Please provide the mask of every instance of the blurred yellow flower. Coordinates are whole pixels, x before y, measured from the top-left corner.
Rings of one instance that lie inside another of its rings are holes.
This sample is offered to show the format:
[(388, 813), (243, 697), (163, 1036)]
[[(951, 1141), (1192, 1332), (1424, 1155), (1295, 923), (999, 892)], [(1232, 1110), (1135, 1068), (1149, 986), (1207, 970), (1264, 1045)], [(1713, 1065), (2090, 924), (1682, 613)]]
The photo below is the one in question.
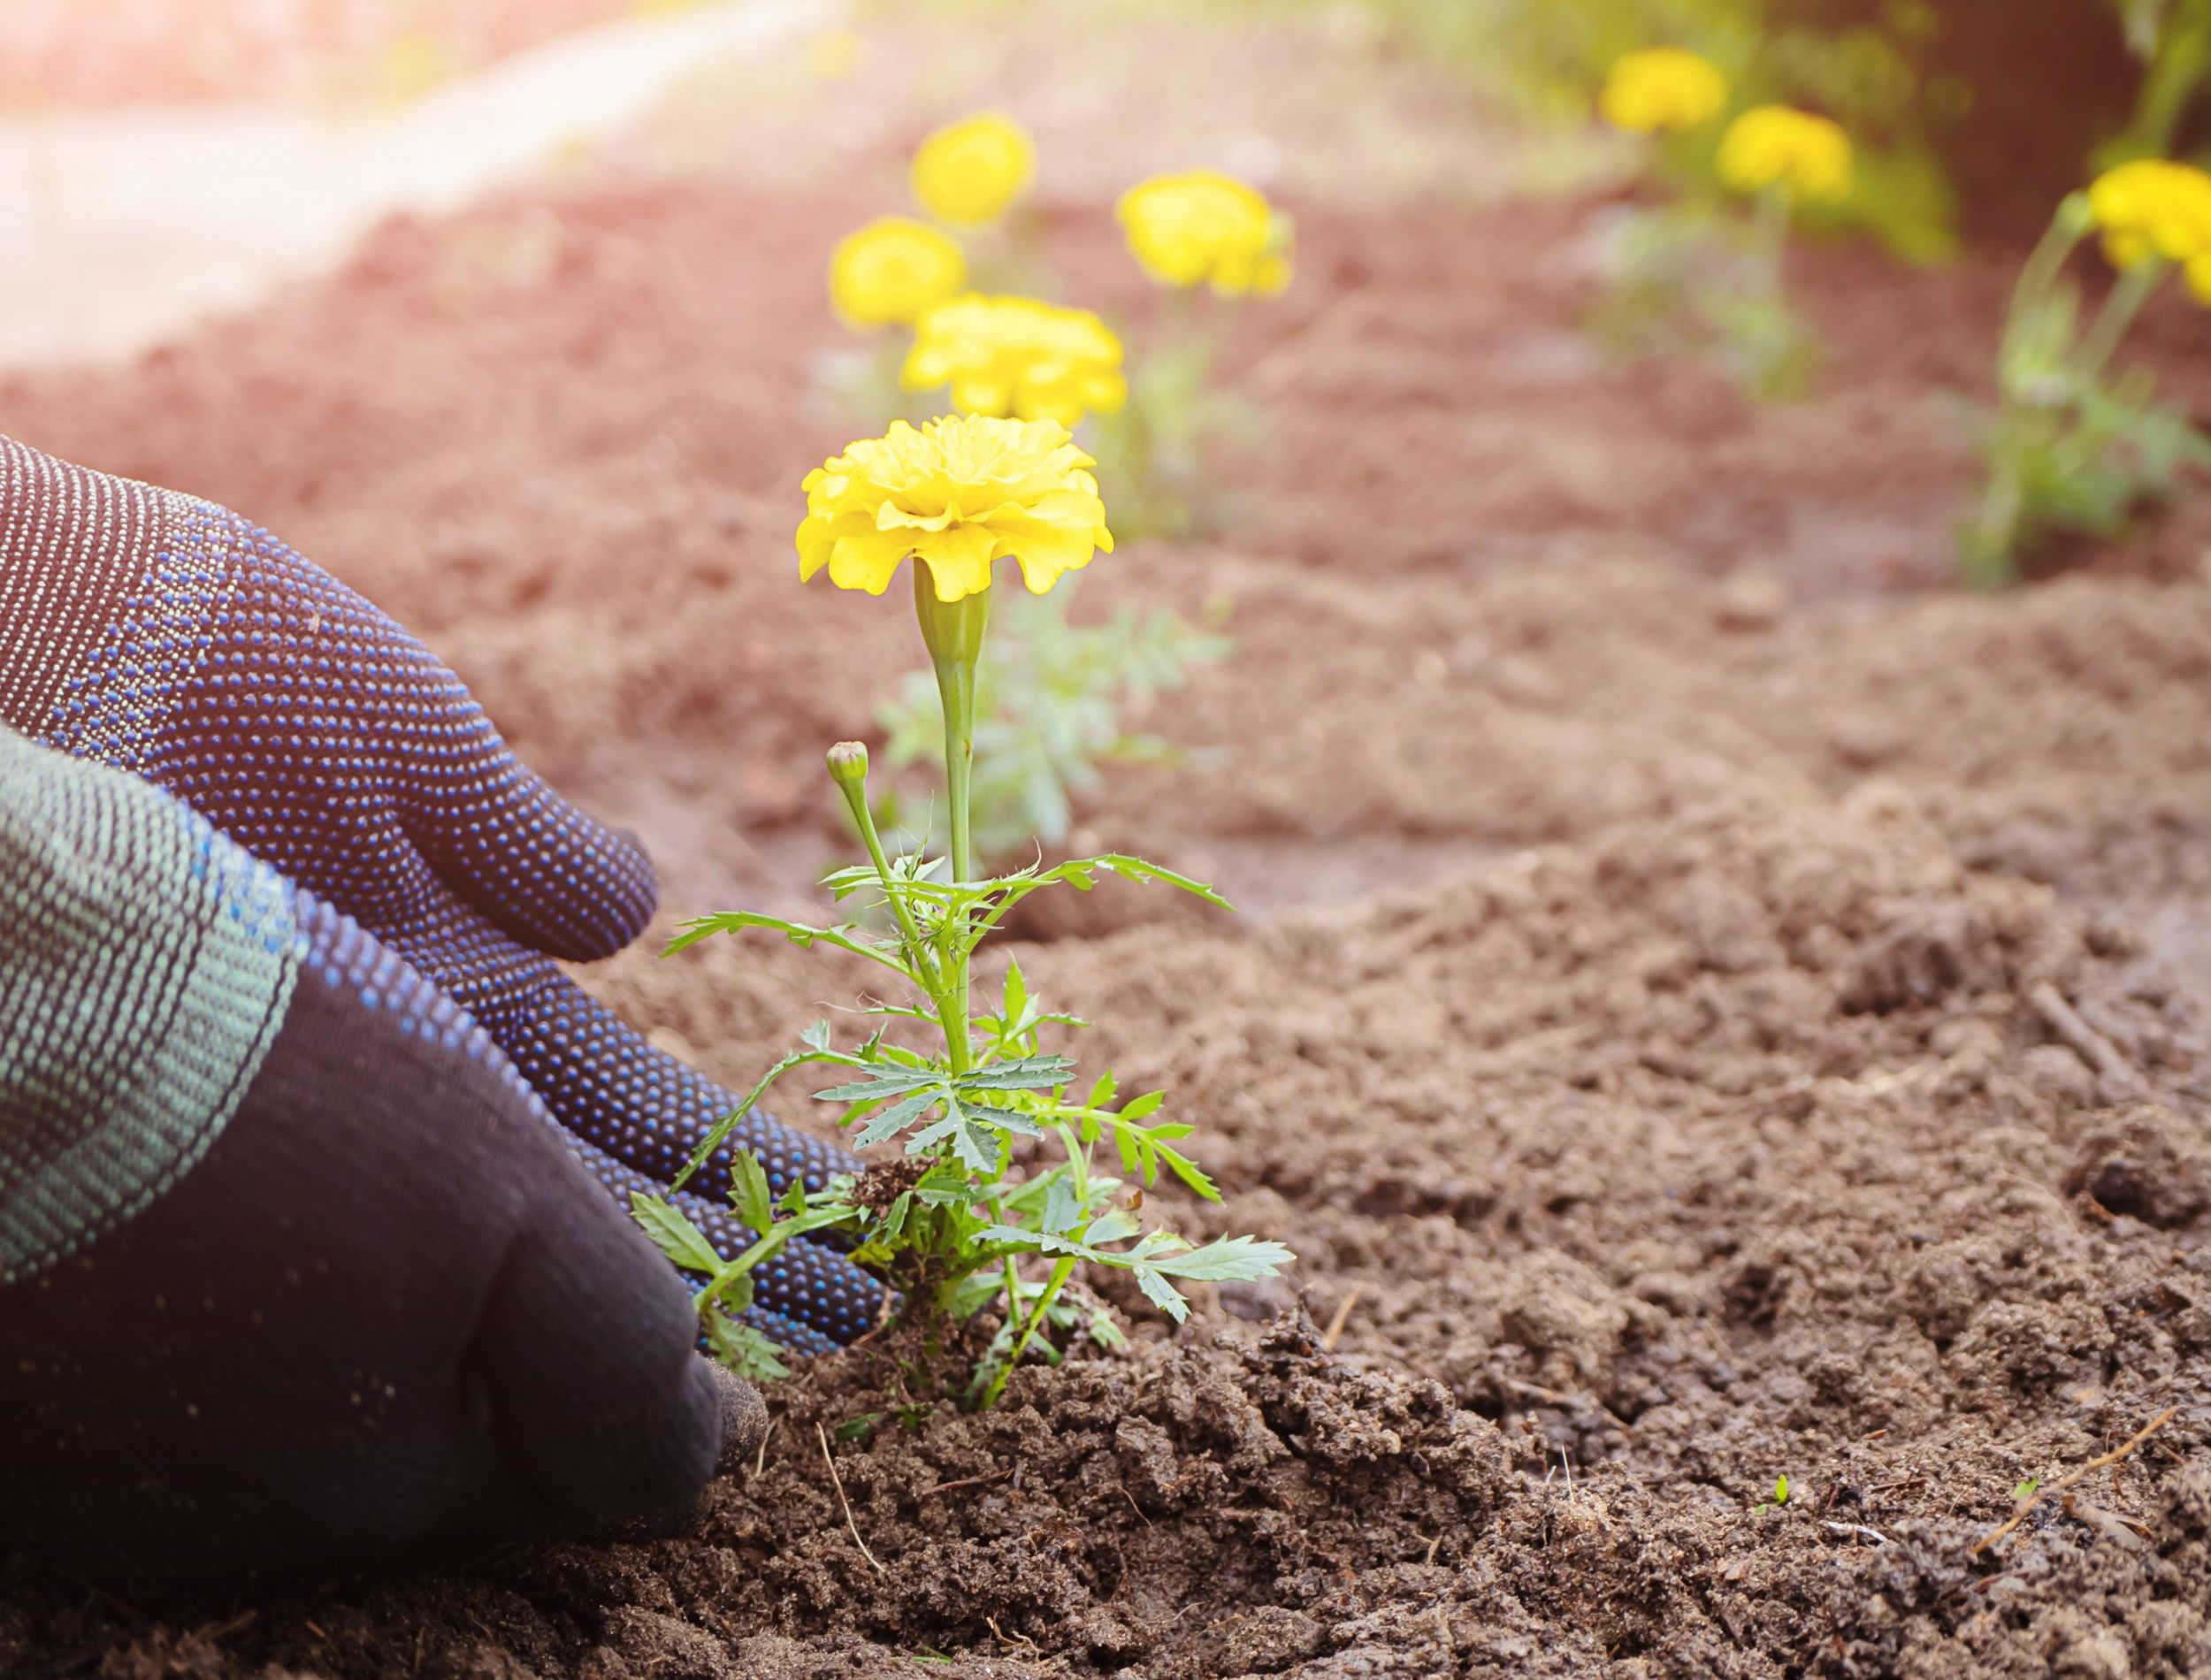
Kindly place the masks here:
[(830, 288), (834, 306), (850, 324), (861, 328), (912, 322), (938, 303), (960, 293), (966, 285), (966, 259), (959, 244), (940, 230), (908, 218), (884, 217), (847, 235), (833, 250), (830, 271)]
[(1656, 48), (1626, 53), (1612, 64), (1598, 100), (1603, 117), (1614, 126), (1633, 132), (1682, 131), (1699, 127), (1717, 116), (1727, 103), (1727, 80), (1717, 66), (1698, 54), (1679, 48)]
[(1026, 130), (1013, 118), (1000, 112), (983, 112), (953, 122), (930, 134), (916, 152), (912, 167), (912, 187), (918, 202), (945, 222), (960, 225), (980, 225), (996, 219), (1028, 187), (1036, 169), (1034, 146)]
[(2142, 159), (2116, 166), (2100, 176), (2088, 189), (2088, 206), (2096, 224), (2104, 231), (2104, 251), (2115, 267), (2130, 270), (2154, 255), (2175, 263), (2190, 263), (2211, 251), (2211, 176), (2191, 165), (2159, 159)]
[(1832, 120), (1787, 106), (1765, 104), (1745, 111), (1731, 122), (1721, 141), (1715, 164), (1721, 179), (1734, 191), (1752, 195), (1778, 185), (1794, 200), (1803, 202), (1837, 202), (1849, 195), (1853, 179), (1851, 143), (1846, 132)]
[(1037, 595), (1113, 544), (1089, 456), (1073, 444), (1066, 429), (1054, 421), (952, 416), (930, 420), (919, 429), (897, 420), (882, 439), (856, 442), (805, 478), (809, 509), (796, 538), (802, 581), (826, 568), (835, 586), (881, 595), (908, 554), (928, 568), (937, 600), (951, 604), (989, 589), (994, 561), (1016, 558), (1027, 587)]
[(1291, 224), (1257, 189), (1217, 172), (1199, 171), (1148, 179), (1122, 195), (1117, 211), (1132, 253), (1148, 275), (1162, 284), (1186, 287), (1206, 282), (1223, 295), (1280, 293), (1290, 279)]
[(1113, 332), (1092, 311), (1052, 306), (1029, 298), (970, 294), (933, 308), (916, 323), (916, 339), (901, 373), (907, 389), (925, 390), (949, 385), (952, 404), (965, 414), (1054, 420), (1071, 430), (1090, 412), (1116, 412), (1127, 399), (1122, 347)]

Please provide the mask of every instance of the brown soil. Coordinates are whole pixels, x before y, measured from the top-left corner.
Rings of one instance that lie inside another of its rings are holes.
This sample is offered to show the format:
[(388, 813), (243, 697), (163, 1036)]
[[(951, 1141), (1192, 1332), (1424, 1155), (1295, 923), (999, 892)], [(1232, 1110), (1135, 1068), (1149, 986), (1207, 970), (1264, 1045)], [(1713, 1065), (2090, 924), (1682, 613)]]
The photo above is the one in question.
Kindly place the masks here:
[[(2185, 1675), (2211, 1671), (2211, 757), (2202, 721), (2211, 674), (2210, 504), (2199, 495), (2052, 583), (1975, 600), (1941, 584), (1970, 471), (1945, 394), (1981, 389), (2010, 252), (1919, 275), (1852, 250), (1809, 253), (1801, 284), (1830, 349), (1814, 401), (1755, 409), (1694, 366), (1608, 366), (1576, 334), (1587, 206), (1486, 202), (1506, 164), (1442, 81), (1363, 58), (1360, 41), (1193, 30), (1173, 39), (1008, 34), (982, 67), (926, 32), (881, 43), (835, 134), (764, 65), (568, 181), (443, 225), (388, 229), (350, 272), (119, 373), (15, 381), (0, 401), (28, 441), (247, 508), (421, 628), (555, 779), (655, 845), (672, 910), (797, 901), (837, 841), (817, 765), (914, 657), (901, 613), (792, 586), (794, 480), (845, 432), (808, 401), (811, 357), (834, 342), (812, 253), (895, 195), (898, 150), (945, 108), (1021, 88), (1045, 146), (1052, 248), (1086, 299), (1136, 306), (1103, 208), (1112, 182), (1252, 133), (1276, 135), (1304, 244), (1298, 286), (1237, 328), (1228, 365), (1272, 416), (1272, 442), (1223, 467), (1240, 511), (1212, 544), (1139, 544), (1097, 568), (1084, 603), (1231, 597), (1238, 649), (1155, 722), (1228, 752), (1221, 767), (1123, 774), (1083, 817), (1093, 836), (1221, 879), (1253, 913), (1233, 920), (1103, 888), (1079, 931), (1021, 954), (1037, 984), (1103, 1024), (1076, 1050), (1176, 1095), (1228, 1202), (1174, 1210), (1189, 1229), (1280, 1235), (1300, 1256), (1284, 1284), (1220, 1290), (1180, 1334), (1138, 1313), (1134, 1351), (1027, 1372), (990, 1417), (930, 1401), (930, 1366), (883, 1349), (822, 1363), (770, 1396), (779, 1420), (759, 1469), (723, 1480), (695, 1539), (531, 1550), (455, 1574), (146, 1615), (12, 1564), (0, 1590), (0, 1670), (119, 1675), (883, 1676), (944, 1653), (954, 1675)], [(726, 942), (665, 963), (634, 951), (590, 978), (634, 1019), (735, 1083), (855, 982), (817, 956)], [(2022, 1479), (2085, 1464), (2171, 1407), (2169, 1424), (1977, 1556)], [(2175, 309), (2142, 345), (2172, 389), (2211, 394), (2207, 323)], [(552, 257), (509, 270), (476, 254), (552, 215)], [(1280, 141), (1327, 110), (1329, 146)], [(1158, 108), (1098, 142), (1100, 111)], [(849, 1524), (816, 1439), (830, 1431)]]

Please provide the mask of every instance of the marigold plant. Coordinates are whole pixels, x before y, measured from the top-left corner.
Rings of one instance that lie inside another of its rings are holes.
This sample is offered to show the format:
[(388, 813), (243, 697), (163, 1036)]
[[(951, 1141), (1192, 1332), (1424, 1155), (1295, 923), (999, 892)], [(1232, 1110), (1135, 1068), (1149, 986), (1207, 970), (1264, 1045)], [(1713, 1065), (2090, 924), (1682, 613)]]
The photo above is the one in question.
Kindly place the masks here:
[(1206, 285), (1223, 296), (1277, 294), (1285, 288), (1290, 278), (1292, 231), (1288, 218), (1271, 206), (1264, 195), (1246, 183), (1216, 171), (1198, 171), (1150, 179), (1123, 194), (1117, 212), (1132, 253), (1151, 279), (1178, 288)]
[[(1816, 341), (1789, 305), (1784, 277), (1791, 222), (1800, 206), (1836, 203), (1851, 190), (1851, 144), (1843, 129), (1826, 118), (1778, 104), (1753, 107), (1729, 122), (1715, 147), (1703, 131), (1725, 111), (1726, 80), (1710, 62), (1681, 49), (1659, 48), (1628, 53), (1614, 63), (1599, 101), (1601, 114), (1621, 129), (1672, 138), (1649, 149), (1654, 173), (1674, 188), (1670, 202), (1606, 211), (1608, 286), (1592, 320), (1598, 333), (1620, 349), (1636, 352), (1665, 348), (1681, 338), (1714, 351), (1747, 390), (1765, 399), (1792, 395), (1801, 389), (1816, 358)], [(1714, 189), (1755, 199), (1748, 218)]]
[(961, 292), (967, 281), (967, 262), (960, 245), (941, 231), (906, 217), (883, 217), (846, 236), (834, 248), (830, 268), (830, 291), (837, 311), (850, 324), (861, 329), (912, 323), (931, 308)]
[(1702, 127), (1719, 115), (1728, 102), (1726, 78), (1716, 65), (1700, 55), (1681, 48), (1658, 47), (1625, 53), (1611, 65), (1598, 98), (1603, 117), (1617, 128), (1633, 133), (1683, 132)]
[[(1962, 561), (1968, 581), (1982, 588), (2013, 581), (2020, 561), (2054, 531), (2100, 537), (2116, 532), (2138, 507), (2169, 496), (2181, 472), (2211, 469), (2211, 440), (2198, 431), (2184, 409), (2157, 401), (2147, 372), (2113, 375), (2113, 361), (2144, 306), (2170, 272), (2179, 271), (2198, 300), (2211, 304), (2211, 175), (2177, 162), (2148, 158), (2120, 164), (2063, 201), (2016, 284), (1999, 355), (1996, 404), (1979, 439), (1988, 470), (1979, 505), (1962, 536)], [(2064, 279), (2067, 263), (2092, 235), (2118, 273), (2098, 310), (2084, 323), (2080, 290)]]
[(1852, 147), (1848, 134), (1831, 119), (1787, 106), (1770, 104), (1751, 108), (1735, 118), (1723, 135), (1714, 165), (1720, 179), (1732, 189), (1748, 196), (1777, 190), (1796, 203), (1835, 203), (1849, 196), (1853, 182)]
[(932, 215), (956, 225), (977, 225), (996, 220), (1028, 189), (1035, 172), (1035, 148), (1026, 129), (1003, 112), (991, 111), (967, 117), (932, 132), (918, 148), (912, 164), (912, 186), (917, 202)]
[[(636, 1197), (638, 1219), (677, 1264), (705, 1274), (698, 1305), (707, 1342), (740, 1371), (771, 1375), (774, 1353), (742, 1320), (754, 1271), (795, 1234), (836, 1229), (896, 1287), (907, 1314), (963, 1323), (1001, 1302), (999, 1330), (975, 1367), (967, 1396), (987, 1407), (1032, 1346), (1056, 1358), (1048, 1331), (1079, 1322), (1064, 1292), (1082, 1265), (1125, 1271), (1152, 1303), (1179, 1320), (1189, 1310), (1176, 1281), (1269, 1276), (1291, 1258), (1281, 1244), (1237, 1236), (1197, 1245), (1161, 1224), (1142, 1192), (1165, 1171), (1203, 1198), (1219, 1199), (1211, 1180), (1178, 1147), (1192, 1127), (1159, 1119), (1162, 1092), (1121, 1100), (1110, 1073), (1078, 1088), (1072, 1059), (1045, 1048), (1045, 1033), (1083, 1024), (1043, 1008), (1015, 964), (993, 1005), (976, 1006), (969, 971), (975, 949), (1029, 894), (1058, 883), (1089, 890), (1101, 874), (1170, 884), (1226, 908), (1212, 888), (1126, 853), (977, 876), (969, 820), (977, 673), (989, 625), (995, 561), (1012, 559), (1029, 590), (1040, 594), (1113, 546), (1088, 457), (1057, 422), (952, 416), (853, 444), (805, 480), (808, 508), (796, 538), (802, 581), (824, 574), (839, 588), (880, 596), (909, 558), (921, 635), (936, 674), (944, 722), (949, 855), (889, 855), (872, 817), (867, 749), (851, 741), (830, 748), (827, 767), (866, 846), (868, 861), (824, 878), (832, 897), (880, 913), (888, 932), (849, 921), (821, 927), (743, 911), (705, 917), (685, 926), (671, 951), (716, 934), (769, 930), (799, 945), (838, 949), (899, 978), (909, 996), (868, 1005), (878, 1028), (847, 1049), (820, 1022), (700, 1146), (677, 1187), (723, 1148), (740, 1115), (794, 1069), (816, 1063), (839, 1071), (815, 1099), (835, 1105), (860, 1149), (899, 1142), (907, 1166), (770, 1202), (763, 1170), (747, 1157), (734, 1165), (732, 1201), (754, 1240), (735, 1258), (719, 1259), (678, 1209), (661, 1197)], [(1094, 1340), (1117, 1336), (1101, 1307), (1080, 1315)]]
[(916, 323), (915, 340), (902, 370), (902, 384), (911, 391), (948, 387), (952, 406), (962, 413), (1025, 419), (1050, 418), (1073, 430), (1090, 413), (1114, 413), (1128, 397), (1121, 341), (1098, 315), (1089, 310), (1058, 307), (1030, 299), (969, 294), (932, 309)]

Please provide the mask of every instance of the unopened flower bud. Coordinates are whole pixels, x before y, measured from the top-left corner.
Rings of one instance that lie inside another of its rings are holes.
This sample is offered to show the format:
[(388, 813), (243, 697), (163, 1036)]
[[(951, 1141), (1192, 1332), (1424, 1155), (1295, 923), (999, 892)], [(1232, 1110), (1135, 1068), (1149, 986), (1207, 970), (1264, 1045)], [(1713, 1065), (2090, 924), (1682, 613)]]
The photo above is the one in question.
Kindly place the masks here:
[(831, 745), (826, 755), (827, 767), (833, 779), (842, 786), (857, 787), (865, 782), (869, 771), (868, 752), (865, 744), (858, 741), (843, 741)]

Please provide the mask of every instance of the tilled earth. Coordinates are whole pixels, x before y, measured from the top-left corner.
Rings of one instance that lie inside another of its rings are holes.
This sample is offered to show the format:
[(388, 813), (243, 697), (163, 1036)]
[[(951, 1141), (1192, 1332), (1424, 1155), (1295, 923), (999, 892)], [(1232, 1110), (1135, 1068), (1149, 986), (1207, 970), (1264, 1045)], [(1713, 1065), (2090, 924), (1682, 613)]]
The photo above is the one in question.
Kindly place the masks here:
[[(1225, 363), (1273, 430), (1221, 468), (1235, 507), (1210, 541), (1133, 544), (1085, 582), (1084, 606), (1227, 599), (1238, 649), (1152, 719), (1206, 757), (1117, 775), (1082, 816), (1088, 835), (1221, 880), (1249, 913), (1234, 920), (1107, 886), (1021, 961), (1054, 1000), (1102, 1023), (1072, 1050), (1174, 1095), (1227, 1204), (1166, 1206), (1188, 1230), (1279, 1235), (1300, 1257), (1281, 1284), (1220, 1290), (1178, 1335), (1138, 1311), (1134, 1350), (1021, 1373), (999, 1412), (968, 1417), (931, 1399), (930, 1363), (895, 1344), (819, 1364), (770, 1396), (778, 1421), (757, 1466), (719, 1483), (697, 1537), (643, 1546), (535, 1548), (451, 1575), (146, 1614), (11, 1564), (0, 1588), (0, 1672), (151, 1675), (872, 1676), (917, 1669), (1007, 1676), (1448, 1674), (2181, 1676), (2211, 1671), (2211, 1035), (2208, 504), (2200, 497), (2021, 592), (1971, 600), (1942, 582), (1970, 473), (1950, 398), (1981, 389), (2010, 252), (1919, 275), (1855, 250), (1809, 253), (1799, 279), (1830, 351), (1814, 400), (1755, 409), (1692, 363), (1608, 364), (1580, 336), (1590, 205), (1497, 202), (1505, 151), (1440, 81), (1345, 41), (1199, 30), (1174, 38), (1006, 39), (981, 66), (925, 31), (879, 40), (835, 127), (771, 65), (721, 85), (575, 175), (443, 225), (387, 229), (349, 271), (124, 370), (14, 381), (0, 393), (7, 428), (37, 445), (249, 509), (397, 612), (455, 661), (532, 760), (660, 853), (670, 911), (792, 904), (839, 844), (817, 771), (822, 745), (858, 729), (916, 653), (897, 609), (794, 586), (796, 478), (850, 431), (810, 395), (815, 355), (835, 343), (815, 259), (845, 225), (895, 202), (899, 151), (945, 109), (1023, 88), (1045, 152), (1044, 236), (1079, 296), (1138, 312), (1105, 206), (1140, 171), (1272, 138), (1304, 240), (1298, 286), (1235, 327)], [(640, 1024), (738, 1085), (858, 981), (820, 956), (724, 942), (665, 962), (637, 951), (586, 977)], [(2205, 322), (2177, 309), (2150, 321), (2143, 350), (2177, 392), (2211, 393)], [(2052, 1485), (2014, 1534), (1976, 1551), (2033, 1477)], [(2172, 1412), (2116, 1462), (2054, 1486)], [(1326, 148), (1300, 122), (1340, 114)]]

